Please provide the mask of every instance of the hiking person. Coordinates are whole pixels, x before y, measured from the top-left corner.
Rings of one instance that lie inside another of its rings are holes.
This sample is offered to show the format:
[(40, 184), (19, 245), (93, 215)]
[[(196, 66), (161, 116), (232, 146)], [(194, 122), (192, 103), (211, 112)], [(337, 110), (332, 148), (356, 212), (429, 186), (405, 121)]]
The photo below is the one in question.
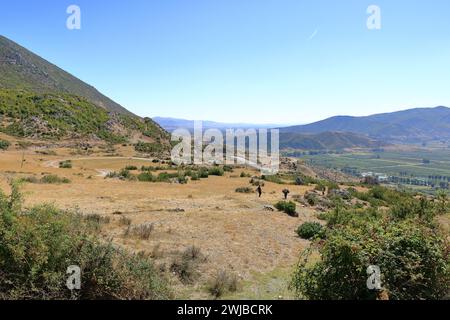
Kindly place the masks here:
[(282, 191), (284, 195), (284, 199), (287, 200), (288, 194), (291, 192), (287, 189), (285, 189)]
[(260, 199), (262, 195), (262, 190), (261, 185), (258, 185), (258, 188), (256, 190), (259, 196)]

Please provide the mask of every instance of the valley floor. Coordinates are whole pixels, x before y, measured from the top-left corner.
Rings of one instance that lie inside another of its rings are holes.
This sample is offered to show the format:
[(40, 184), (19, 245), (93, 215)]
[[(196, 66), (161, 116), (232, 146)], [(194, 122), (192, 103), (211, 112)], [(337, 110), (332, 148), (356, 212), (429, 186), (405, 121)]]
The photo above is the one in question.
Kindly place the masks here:
[[(72, 180), (70, 184), (39, 184), (25, 183), (22, 188), (25, 194), (25, 206), (31, 206), (44, 203), (49, 203), (63, 209), (77, 210), (84, 214), (99, 214), (109, 218), (110, 222), (101, 230), (103, 237), (134, 252), (145, 252), (153, 256), (157, 265), (164, 270), (168, 270), (172, 261), (190, 246), (198, 247), (206, 258), (204, 262), (198, 264), (198, 279), (189, 284), (182, 284), (174, 274), (171, 278), (178, 298), (189, 298), (211, 299), (205, 286), (221, 269), (238, 276), (241, 289), (228, 298), (268, 299), (291, 298), (287, 285), (300, 253), (309, 243), (297, 236), (295, 231), (301, 223), (315, 219), (313, 210), (299, 207), (300, 217), (295, 219), (281, 212), (267, 210), (266, 206), (270, 206), (282, 199), (282, 185), (265, 183), (263, 198), (258, 198), (256, 193), (240, 194), (235, 192), (236, 188), (249, 186), (249, 178), (240, 178), (241, 169), (221, 177), (210, 176), (207, 180), (191, 181), (186, 185), (166, 183), (146, 183), (103, 178), (107, 173), (131, 165), (152, 165), (150, 160), (142, 159), (133, 159), (131, 150), (121, 150), (120, 154), (126, 157), (105, 157), (100, 155), (84, 156), (72, 156), (69, 149), (54, 149), (55, 155), (43, 155), (31, 150), (23, 152), (18, 150), (0, 153), (0, 185), (3, 190), (8, 191), (8, 179), (33, 176), (38, 178), (49, 173)], [(124, 236), (127, 227), (120, 223), (123, 217), (131, 219), (132, 225), (153, 224), (154, 230), (148, 240), (140, 240)], [(291, 195), (303, 194), (315, 186), (290, 186)], [(58, 168), (59, 161), (71, 159), (74, 166), (70, 169)]]

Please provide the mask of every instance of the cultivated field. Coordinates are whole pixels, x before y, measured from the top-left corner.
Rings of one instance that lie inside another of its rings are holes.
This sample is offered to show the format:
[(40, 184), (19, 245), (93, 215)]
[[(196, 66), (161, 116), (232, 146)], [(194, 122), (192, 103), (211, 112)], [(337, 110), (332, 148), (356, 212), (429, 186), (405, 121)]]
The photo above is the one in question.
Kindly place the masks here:
[(443, 176), (450, 177), (450, 149), (438, 148), (418, 148), (396, 149), (394, 148), (383, 151), (373, 152), (366, 151), (356, 152), (350, 152), (339, 154), (330, 154), (308, 155), (303, 158), (316, 165), (340, 170), (344, 168), (354, 168), (360, 172), (373, 172), (396, 176), (402, 176), (420, 178), (427, 178), (430, 176)]

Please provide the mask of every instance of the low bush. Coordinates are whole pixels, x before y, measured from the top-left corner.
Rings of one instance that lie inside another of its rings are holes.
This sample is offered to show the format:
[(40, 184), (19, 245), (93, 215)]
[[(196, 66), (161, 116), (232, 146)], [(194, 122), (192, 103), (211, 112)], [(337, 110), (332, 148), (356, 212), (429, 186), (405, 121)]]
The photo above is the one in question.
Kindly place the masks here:
[(146, 153), (157, 153), (162, 152), (164, 148), (163, 147), (161, 144), (157, 143), (147, 143), (140, 141), (135, 146), (135, 150), (139, 152)]
[(183, 258), (189, 260), (196, 261), (200, 261), (205, 259), (204, 255), (202, 253), (200, 248), (195, 246), (190, 246), (186, 248), (182, 255)]
[(316, 237), (320, 238), (324, 236), (324, 230), (323, 226), (319, 223), (315, 222), (307, 222), (303, 224), (297, 229), (297, 234), (298, 234), (300, 238), (308, 240)]
[[(369, 266), (375, 265), (379, 267), (381, 272), (382, 290), (392, 300), (433, 300), (445, 298), (449, 291), (450, 277), (450, 263), (447, 236), (435, 222), (425, 220), (412, 214), (406, 214), (404, 219), (398, 217), (392, 218), (388, 213), (371, 208), (366, 210), (358, 210), (348, 211), (336, 210), (325, 218), (328, 222), (326, 239), (318, 242), (304, 253), (294, 274), (291, 285), (299, 297), (315, 300), (344, 300), (377, 299), (379, 292), (367, 288), (368, 277), (367, 270)], [(316, 247), (321, 258), (317, 261), (316, 257), (310, 260), (310, 255)]]
[(40, 183), (47, 184), (67, 184), (71, 182), (69, 179), (64, 177), (62, 178), (56, 175), (45, 175), (40, 179)]
[(123, 226), (130, 226), (132, 224), (132, 220), (130, 218), (123, 216), (119, 219), (119, 224)]
[(143, 182), (154, 182), (156, 178), (149, 172), (141, 172), (137, 177), (138, 181)]
[(7, 150), (10, 146), (11, 145), (9, 141), (4, 140), (0, 140), (0, 150)]
[(251, 178), (249, 182), (252, 186), (257, 186), (255, 187), (259, 186), (264, 187), (265, 185), (264, 181), (257, 178)]
[(289, 215), (294, 217), (297, 216), (296, 209), (296, 205), (294, 202), (290, 201), (289, 202), (283, 201), (281, 201), (275, 204), (275, 208), (288, 214)]
[(295, 179), (295, 180), (294, 184), (297, 185), (301, 186), (302, 185), (306, 185), (306, 183), (304, 179), (302, 177), (298, 176)]
[(72, 168), (72, 164), (71, 160), (66, 160), (68, 161), (63, 161), (59, 163), (59, 168), (67, 169), (71, 169)]
[(223, 169), (219, 167), (213, 167), (208, 170), (208, 174), (214, 176), (223, 176), (224, 174), (224, 169)]
[(251, 176), (251, 174), (243, 172), (241, 172), (240, 177), (243, 178), (250, 178)]
[(236, 191), (235, 189), (236, 193), (245, 193), (247, 194), (252, 193), (255, 191), (251, 188), (247, 187), (239, 187), (241, 188), (237, 188)]
[(203, 168), (201, 169), (200, 169), (199, 173), (199, 177), (202, 179), (208, 178), (209, 177), (209, 173), (208, 169)]
[(87, 214), (89, 215), (85, 215), (84, 218), (86, 221), (95, 223), (100, 225), (101, 224), (109, 224), (110, 222), (110, 217), (104, 216), (97, 214)]
[(19, 179), (20, 182), (28, 183), (32, 183), (35, 184), (40, 183), (40, 180), (35, 176), (27, 176), (29, 177), (24, 177)]
[(186, 175), (184, 173), (180, 172), (178, 173), (177, 182), (181, 184), (186, 184), (188, 183), (188, 179)]
[(198, 174), (194, 172), (190, 175), (192, 181), (196, 181), (200, 180), (200, 178)]
[(129, 165), (125, 167), (125, 170), (132, 171), (138, 170), (139, 169), (135, 166), (133, 165)]
[(307, 192), (304, 197), (304, 198), (309, 205), (312, 206), (316, 206), (319, 202), (319, 200), (318, 195), (312, 192)]
[(262, 178), (262, 180), (266, 180), (265, 181), (274, 183), (279, 184), (285, 184), (285, 181), (281, 179), (278, 175), (263, 175)]
[[(151, 261), (127, 252), (101, 240), (91, 228), (89, 223), (80, 215), (60, 210), (48, 205), (43, 205), (24, 210), (21, 208), (22, 199), (18, 186), (14, 183), (11, 195), (7, 196), (0, 191), (0, 300), (67, 300), (75, 298), (83, 300), (140, 299), (167, 299), (172, 297), (167, 282), (154, 267)], [(81, 290), (72, 293), (66, 286), (68, 267), (72, 265), (81, 267)]]
[(142, 240), (148, 240), (153, 232), (154, 230), (154, 224), (143, 224), (135, 226), (131, 226), (131, 223), (126, 230), (124, 236), (127, 237), (129, 236), (136, 237)]
[(106, 178), (117, 178), (123, 180), (131, 180), (129, 181), (137, 180), (137, 177), (133, 175), (130, 171), (124, 168), (118, 172), (111, 172), (106, 175)]
[(198, 264), (206, 261), (206, 259), (199, 248), (194, 246), (190, 246), (183, 252), (179, 256), (174, 259), (170, 267), (171, 272), (175, 273), (179, 278), (182, 283), (188, 284), (192, 283), (196, 280), (199, 275), (197, 270)]
[(208, 290), (213, 297), (217, 299), (224, 295), (225, 293), (232, 292), (236, 292), (238, 289), (238, 278), (233, 273), (233, 275), (224, 270), (220, 270), (215, 276), (208, 284)]
[(223, 167), (223, 171), (226, 172), (231, 172), (231, 174), (234, 170), (232, 169), (234, 168), (228, 165), (224, 165)]

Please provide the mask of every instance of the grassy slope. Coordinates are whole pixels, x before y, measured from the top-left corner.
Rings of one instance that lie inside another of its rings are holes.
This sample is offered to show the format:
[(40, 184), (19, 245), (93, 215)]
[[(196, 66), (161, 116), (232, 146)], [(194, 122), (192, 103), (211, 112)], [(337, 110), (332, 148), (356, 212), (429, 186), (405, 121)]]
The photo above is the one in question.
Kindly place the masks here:
[(9, 89), (23, 89), (34, 92), (43, 93), (53, 92), (54, 93), (66, 93), (84, 97), (89, 101), (101, 107), (111, 111), (130, 115), (131, 113), (127, 110), (107, 97), (103, 95), (94, 88), (68, 73), (10, 40), (4, 37), (0, 36), (0, 88)]
[(152, 121), (146, 121), (134, 116), (122, 114), (110, 114), (105, 109), (98, 107), (85, 99), (77, 96), (66, 94), (36, 94), (24, 91), (0, 89), (0, 116), (2, 120), (0, 131), (13, 136), (24, 137), (34, 137), (48, 139), (58, 139), (74, 137), (91, 137), (95, 136), (104, 140), (115, 143), (125, 142), (130, 135), (136, 132), (160, 142), (167, 139), (167, 134)]

